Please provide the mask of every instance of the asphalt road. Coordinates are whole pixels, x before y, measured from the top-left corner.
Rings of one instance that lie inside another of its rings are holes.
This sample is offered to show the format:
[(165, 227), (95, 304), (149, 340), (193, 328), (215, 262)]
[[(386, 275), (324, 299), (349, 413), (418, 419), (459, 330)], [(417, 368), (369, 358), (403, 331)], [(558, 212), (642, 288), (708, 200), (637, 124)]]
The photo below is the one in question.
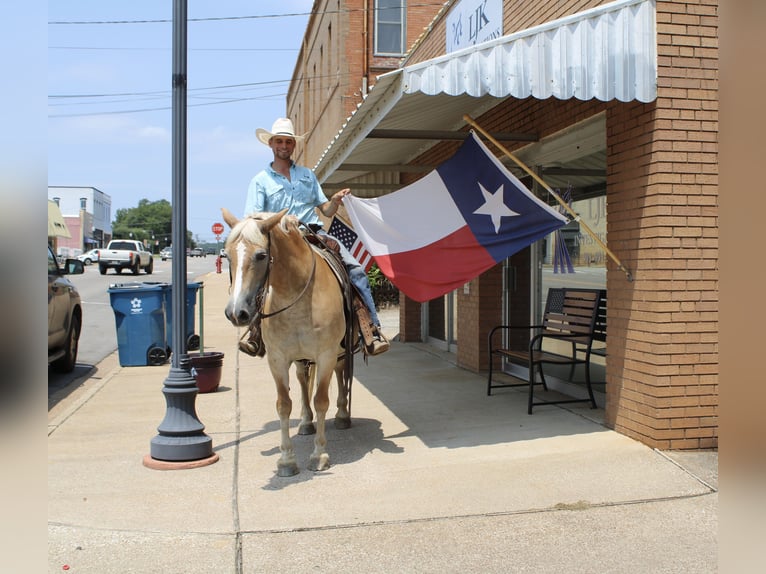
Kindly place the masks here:
[[(73, 373), (63, 374), (55, 373), (49, 369), (48, 378), (48, 396), (66, 387), (74, 381), (87, 376), (97, 364), (117, 349), (117, 336), (114, 312), (111, 306), (108, 290), (111, 285), (115, 284), (135, 282), (172, 282), (172, 260), (162, 261), (156, 256), (152, 275), (146, 275), (143, 271), (137, 276), (125, 271), (120, 275), (111, 269), (105, 276), (99, 273), (97, 264), (86, 266), (85, 274), (68, 276), (81, 294), (83, 313), (83, 327), (79, 345), (77, 365)], [(209, 255), (205, 258), (191, 257), (186, 258), (188, 281), (192, 282), (201, 276), (215, 270), (215, 256)], [(227, 272), (227, 264), (223, 261), (223, 272)]]

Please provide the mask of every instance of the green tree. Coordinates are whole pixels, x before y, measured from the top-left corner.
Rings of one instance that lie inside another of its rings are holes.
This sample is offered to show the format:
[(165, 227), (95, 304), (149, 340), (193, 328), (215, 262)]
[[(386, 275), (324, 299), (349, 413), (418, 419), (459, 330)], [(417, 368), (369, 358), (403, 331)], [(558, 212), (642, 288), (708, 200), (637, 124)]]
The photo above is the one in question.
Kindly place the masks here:
[[(153, 245), (155, 240), (160, 248), (170, 245), (172, 241), (172, 205), (166, 200), (160, 200), (151, 202), (147, 199), (141, 199), (137, 207), (118, 209), (112, 225), (113, 238), (132, 238), (143, 241), (148, 245)], [(186, 229), (186, 245), (191, 248), (195, 246), (191, 232)]]

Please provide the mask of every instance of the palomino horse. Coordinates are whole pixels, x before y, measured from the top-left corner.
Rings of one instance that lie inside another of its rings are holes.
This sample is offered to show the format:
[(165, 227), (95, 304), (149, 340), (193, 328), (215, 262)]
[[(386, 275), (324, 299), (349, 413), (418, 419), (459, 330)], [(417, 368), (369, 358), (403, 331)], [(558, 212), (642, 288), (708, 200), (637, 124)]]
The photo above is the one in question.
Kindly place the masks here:
[[(329, 469), (330, 461), (326, 448), (325, 419), (329, 404), (329, 388), (333, 371), (338, 381), (336, 428), (350, 427), (349, 399), (351, 378), (343, 376), (344, 367), (351, 368), (352, 356), (345, 358), (341, 347), (346, 331), (343, 292), (331, 268), (305, 239), (297, 219), (285, 212), (256, 214), (239, 220), (224, 208), (222, 217), (232, 230), (224, 246), (229, 260), (231, 288), (225, 315), (236, 326), (248, 326), (259, 314), (266, 357), (277, 388), (277, 412), (280, 420), (281, 438), (278, 476), (291, 476), (298, 473), (298, 467), (289, 431), (289, 419), (292, 407), (289, 391), (289, 368), (295, 362), (302, 398), (300, 434), (316, 434), (308, 468), (317, 471)], [(316, 425), (312, 423), (311, 389), (316, 386), (313, 402), (316, 413)]]

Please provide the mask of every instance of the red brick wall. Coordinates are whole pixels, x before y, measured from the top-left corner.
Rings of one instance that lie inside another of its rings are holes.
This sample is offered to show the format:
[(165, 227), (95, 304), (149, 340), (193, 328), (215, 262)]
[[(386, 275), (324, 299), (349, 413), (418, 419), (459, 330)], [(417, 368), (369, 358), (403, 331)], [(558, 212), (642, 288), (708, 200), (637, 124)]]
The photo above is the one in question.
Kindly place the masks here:
[(465, 294), (462, 289), (458, 291), (458, 337), (457, 360), (458, 365), (472, 371), (477, 372), (488, 369), (487, 337), (491, 328), (502, 322), (502, 265), (500, 264), (487, 271), (469, 283), (469, 293)]
[(617, 251), (636, 279), (631, 283), (625, 281), (622, 272), (609, 267), (609, 341), (607, 363), (607, 424), (625, 434), (662, 449), (693, 449), (717, 447), (718, 427), (718, 209), (717, 1), (657, 2), (659, 76), (657, 101), (649, 105), (610, 103), (608, 110), (608, 239), (610, 248)]
[[(374, 55), (374, 27), (373, 0), (322, 0), (315, 2), (294, 72), (287, 100), (287, 113), (294, 121), (299, 132), (307, 134), (306, 138), (296, 149), (295, 160), (307, 166), (314, 166), (347, 119), (356, 109), (363, 99), (366, 79), (368, 88), (374, 84), (376, 76), (398, 68), (401, 61), (401, 57), (379, 57)], [(429, 3), (408, 3), (405, 46), (411, 46), (421, 35), (441, 6)], [(370, 11), (363, 12), (366, 3)]]
[(419, 342), (423, 340), (421, 329), (422, 324), (421, 319), (421, 304), (411, 299), (404, 294), (400, 294), (400, 330), (399, 337), (401, 342)]

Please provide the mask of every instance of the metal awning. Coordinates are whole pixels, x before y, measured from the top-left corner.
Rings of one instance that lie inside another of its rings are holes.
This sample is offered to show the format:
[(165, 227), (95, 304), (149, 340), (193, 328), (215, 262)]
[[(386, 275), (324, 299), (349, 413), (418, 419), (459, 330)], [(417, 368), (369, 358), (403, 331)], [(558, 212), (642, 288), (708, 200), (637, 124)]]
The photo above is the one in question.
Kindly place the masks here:
[[(375, 85), (328, 146), (314, 168), (319, 180), (328, 191), (347, 181), (372, 173), (412, 171), (419, 168), (405, 165), (441, 140), (464, 137), (464, 114), (477, 118), (507, 98), (549, 98), (611, 101), (654, 101), (657, 89), (656, 12), (654, 0), (619, 0), (598, 7), (423, 62), (404, 67), (378, 77)], [(536, 134), (492, 134), (500, 141), (536, 141)], [(427, 172), (435, 166), (420, 166)]]
[(48, 237), (60, 237), (71, 238), (71, 235), (61, 213), (60, 209), (56, 202), (48, 199)]

